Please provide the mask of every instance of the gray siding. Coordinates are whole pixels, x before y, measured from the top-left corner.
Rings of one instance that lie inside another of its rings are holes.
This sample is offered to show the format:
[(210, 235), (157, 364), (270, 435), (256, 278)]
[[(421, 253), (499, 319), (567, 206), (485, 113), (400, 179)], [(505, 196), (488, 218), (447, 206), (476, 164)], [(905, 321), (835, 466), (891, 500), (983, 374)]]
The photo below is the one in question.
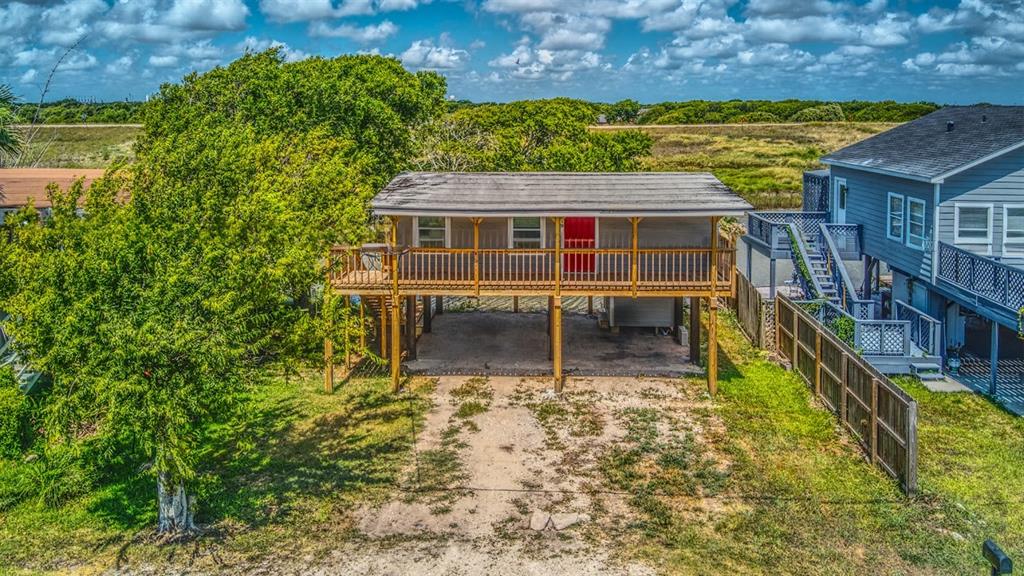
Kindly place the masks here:
[[(932, 254), (934, 206), (934, 188), (931, 184), (861, 171), (837, 167), (832, 167), (833, 182), (838, 178), (845, 178), (849, 189), (846, 222), (860, 225), (862, 230), (862, 251), (887, 263), (891, 266), (919, 277), (930, 278)], [(889, 239), (886, 234), (886, 220), (888, 196), (889, 192), (923, 200), (926, 206), (925, 225), (925, 249), (921, 250), (907, 246), (904, 242)]]
[[(645, 218), (639, 223), (638, 236), (640, 248), (704, 247), (710, 245), (710, 222), (708, 218)], [(600, 218), (597, 224), (598, 243), (601, 248), (630, 248), (632, 240), (632, 230), (630, 220), (623, 218)], [(484, 218), (480, 225), (480, 248), (508, 248), (508, 220), (504, 218)], [(451, 248), (471, 248), (473, 244), (473, 224), (468, 218), (451, 218), (450, 228)], [(399, 221), (399, 245), (412, 245), (413, 217), (402, 217)], [(554, 247), (554, 227), (549, 218), (545, 223), (546, 247)]]
[[(1020, 149), (984, 163), (951, 178), (941, 185), (940, 198), (940, 241), (955, 245), (955, 203), (960, 202), (993, 204), (993, 232), (990, 256), (1007, 264), (1024, 267), (1024, 254), (1010, 254), (1005, 251), (1003, 245), (1004, 221), (1004, 204), (1024, 204), (1024, 149)], [(989, 246), (976, 245), (957, 245), (961, 248), (983, 255), (989, 255)]]

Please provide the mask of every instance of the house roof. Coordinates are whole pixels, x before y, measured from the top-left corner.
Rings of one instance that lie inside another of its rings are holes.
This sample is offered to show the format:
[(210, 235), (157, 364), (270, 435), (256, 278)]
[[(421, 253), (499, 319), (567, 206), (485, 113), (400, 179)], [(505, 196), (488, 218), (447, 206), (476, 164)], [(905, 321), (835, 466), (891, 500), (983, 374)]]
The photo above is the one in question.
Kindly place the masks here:
[(79, 177), (84, 177), (84, 183), (87, 187), (97, 178), (104, 174), (104, 170), (92, 169), (12, 168), (14, 169), (0, 169), (0, 208), (17, 208), (27, 205), (30, 199), (34, 200), (34, 205), (38, 208), (50, 207), (50, 202), (47, 196), (46, 188), (49, 183), (55, 182), (64, 189)]
[(709, 173), (670, 173), (664, 172), (616, 173), (520, 172), (513, 173), (453, 172), (406, 172), (395, 177), (372, 201), (372, 208), (378, 215), (491, 216), (519, 215), (648, 216), (716, 216), (739, 215), (753, 207)]
[[(866, 139), (824, 156), (821, 160), (826, 164), (883, 173), (930, 182), (938, 182), (961, 171), (1020, 147), (1024, 146), (1024, 106), (977, 105), (973, 106), (950, 106)], [(952, 130), (947, 129), (952, 121)]]

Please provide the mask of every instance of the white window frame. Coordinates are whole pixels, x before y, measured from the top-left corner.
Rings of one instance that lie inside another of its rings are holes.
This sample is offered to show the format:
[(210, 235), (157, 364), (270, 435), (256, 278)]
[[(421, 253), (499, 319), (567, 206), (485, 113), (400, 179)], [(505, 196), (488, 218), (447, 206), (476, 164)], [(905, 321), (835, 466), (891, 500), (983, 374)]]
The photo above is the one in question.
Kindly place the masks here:
[[(993, 235), (994, 203), (964, 202), (954, 202), (954, 243), (957, 245), (982, 246), (987, 246), (987, 254), (991, 254)], [(960, 208), (988, 208), (987, 234), (986, 238), (961, 238), (960, 233)]]
[[(886, 200), (886, 238), (902, 243), (906, 234), (906, 196), (892, 192), (888, 192)], [(900, 235), (892, 235), (892, 220), (895, 215), (892, 211), (892, 198), (900, 198), (900, 210), (899, 214), (900, 228)]]
[[(508, 232), (507, 244), (509, 249), (514, 249), (514, 219), (517, 217), (509, 217), (507, 222)], [(539, 249), (544, 249), (546, 246), (546, 222), (547, 218), (543, 217), (537, 217), (540, 222), (540, 244)], [(532, 218), (536, 216), (519, 216), (519, 218)]]
[[(906, 246), (923, 251), (926, 243), (927, 231), (927, 202), (921, 199), (907, 196), (905, 200), (904, 223), (906, 239)], [(915, 204), (920, 205), (923, 211), (921, 224), (923, 233), (919, 236), (912, 235), (910, 217), (911, 219), (911, 211), (910, 207)], [(912, 240), (919, 240), (919, 244), (912, 242)]]
[(1003, 204), (1003, 231), (1002, 250), (1003, 254), (1024, 254), (1024, 239), (1014, 241), (1010, 241), (1008, 235), (1009, 213), (1009, 209), (1024, 209), (1024, 204), (1017, 203)]
[[(444, 217), (444, 248), (449, 248), (451, 245), (451, 217)], [(421, 247), (420, 234), (419, 216), (413, 217), (413, 247)], [(435, 218), (433, 215), (429, 218)]]

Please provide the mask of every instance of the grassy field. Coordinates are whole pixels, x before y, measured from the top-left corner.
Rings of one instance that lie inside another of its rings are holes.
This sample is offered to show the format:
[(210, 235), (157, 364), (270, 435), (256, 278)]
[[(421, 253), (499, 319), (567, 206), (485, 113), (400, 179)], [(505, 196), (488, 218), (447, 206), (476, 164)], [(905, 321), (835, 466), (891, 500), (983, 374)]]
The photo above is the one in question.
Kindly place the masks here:
[[(890, 479), (865, 461), (828, 413), (815, 406), (806, 385), (745, 342), (729, 313), (722, 320), (720, 393), (712, 405), (698, 408), (696, 426), (710, 418), (722, 424), (705, 432), (721, 462), (675, 457), (653, 414), (636, 410), (626, 440), (611, 447), (605, 466), (609, 486), (636, 495), (626, 500), (641, 520), (603, 539), (620, 557), (647, 562), (661, 573), (818, 574), (984, 574), (979, 543), (994, 537), (1013, 556), (1024, 554), (1024, 465), (1024, 419), (1014, 418), (977, 395), (931, 393), (913, 380), (900, 381), (920, 402), (920, 495), (906, 499)], [(365, 538), (355, 526), (351, 511), (361, 503), (385, 501), (401, 481), (401, 467), (409, 461), (413, 425), (421, 426), (434, 382), (414, 380), (409, 394), (392, 395), (382, 379), (357, 379), (332, 396), (321, 393), (316, 373), (300, 379), (274, 378), (251, 398), (242, 418), (212, 432), (207, 471), (199, 491), (205, 536), (183, 545), (160, 542), (151, 537), (154, 520), (153, 478), (144, 471), (99, 487), (55, 509), (29, 501), (0, 512), (0, 573), (96, 572), (116, 566), (208, 569), (232, 573), (232, 566), (294, 567), (294, 562), (315, 562), (343, 543), (359, 543)], [(700, 496), (659, 494), (678, 483), (700, 485)], [(704, 385), (700, 377), (676, 382), (688, 395), (699, 394)], [(24, 463), (0, 462), (0, 496), (6, 480)], [(424, 544), (441, 551), (450, 544), (440, 538)], [(562, 410), (547, 416), (566, 420), (573, 411)]]
[(133, 148), (134, 142), (141, 129), (133, 126), (102, 126), (98, 127), (80, 126), (41, 126), (26, 150), (23, 161), (26, 167), (71, 168), (104, 168), (120, 160), (130, 160), (133, 156)]
[[(827, 153), (889, 128), (894, 125), (873, 123), (813, 123), (784, 125), (707, 125), (640, 128), (651, 134), (655, 141), (652, 155), (644, 161), (649, 169), (659, 171), (710, 171), (758, 208), (798, 207), (801, 201), (802, 171), (819, 167), (818, 158)], [(29, 151), (28, 158), (40, 157), (39, 167), (64, 167), (103, 168), (115, 161), (132, 158), (132, 145), (140, 129), (134, 127), (44, 127)], [(598, 127), (603, 131), (636, 128), (631, 127)]]
[[(817, 160), (827, 153), (892, 127), (892, 124), (868, 123), (809, 123), (805, 124), (698, 125), (690, 126), (640, 127), (654, 138), (653, 155), (645, 160), (646, 167), (656, 171), (709, 171), (758, 208), (800, 207), (803, 171), (822, 167)], [(606, 130), (636, 128), (631, 127), (600, 128)]]

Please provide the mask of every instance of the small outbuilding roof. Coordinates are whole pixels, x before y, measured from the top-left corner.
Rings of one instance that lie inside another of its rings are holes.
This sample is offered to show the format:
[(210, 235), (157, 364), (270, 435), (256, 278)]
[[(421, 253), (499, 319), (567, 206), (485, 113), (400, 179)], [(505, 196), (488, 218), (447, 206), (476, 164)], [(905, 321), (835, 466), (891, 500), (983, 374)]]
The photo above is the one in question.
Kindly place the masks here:
[(864, 170), (929, 182), (938, 182), (961, 171), (1024, 146), (1024, 106), (975, 105), (945, 107), (925, 116), (853, 144), (823, 157), (822, 162), (830, 165)]
[(101, 169), (22, 168), (13, 168), (9, 169), (0, 169), (0, 208), (19, 208), (27, 205), (31, 198), (35, 207), (40, 208), (50, 207), (50, 202), (47, 195), (46, 188), (49, 183), (55, 182), (63, 189), (67, 187), (78, 178), (84, 178), (84, 183), (87, 187), (97, 178), (103, 175), (105, 171)]
[(580, 216), (720, 216), (739, 215), (753, 209), (750, 205), (710, 173), (682, 173), (660, 172), (629, 173), (517, 172), (513, 173), (455, 172), (408, 172), (397, 175), (373, 200), (371, 206), (378, 215), (459, 216), (557, 215)]

